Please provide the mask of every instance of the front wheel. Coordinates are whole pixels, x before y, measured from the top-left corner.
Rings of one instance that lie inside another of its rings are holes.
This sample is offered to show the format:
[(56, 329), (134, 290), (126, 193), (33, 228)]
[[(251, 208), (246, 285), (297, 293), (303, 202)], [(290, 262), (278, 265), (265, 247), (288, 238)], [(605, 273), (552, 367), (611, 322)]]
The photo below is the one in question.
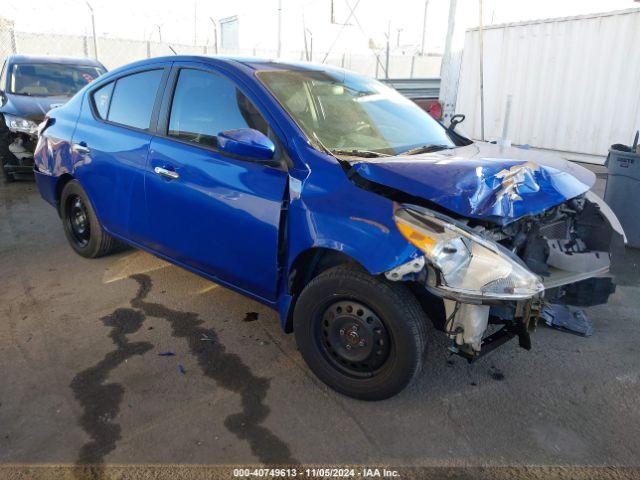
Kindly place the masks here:
[(339, 266), (324, 272), (312, 280), (301, 293), (294, 310), (294, 331), (299, 350), (311, 370), (324, 382), (336, 391), (352, 397), (367, 400), (381, 400), (392, 396), (404, 389), (421, 370), (425, 352), (427, 319), (417, 300), (404, 285), (373, 277), (366, 272), (347, 266)]
[(95, 258), (106, 255), (114, 251), (119, 243), (104, 231), (83, 188), (77, 180), (71, 180), (65, 185), (60, 198), (60, 212), (66, 237), (71, 247), (80, 255), (87, 258)]

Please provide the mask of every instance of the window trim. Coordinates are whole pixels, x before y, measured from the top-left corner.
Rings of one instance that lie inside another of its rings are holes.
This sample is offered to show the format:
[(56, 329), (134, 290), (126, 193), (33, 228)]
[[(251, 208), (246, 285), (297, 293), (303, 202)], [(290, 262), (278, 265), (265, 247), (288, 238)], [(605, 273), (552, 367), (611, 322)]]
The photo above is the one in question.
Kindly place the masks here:
[[(174, 65), (171, 69), (171, 73), (166, 85), (156, 131), (156, 136), (172, 141), (214, 153), (222, 157), (256, 164), (260, 164), (272, 168), (287, 171), (292, 164), (285, 147), (279, 138), (275, 130), (268, 119), (240, 85), (234, 80), (220, 71), (196, 65)], [(230, 154), (222, 151), (215, 147), (179, 138), (168, 134), (171, 112), (175, 94), (181, 70), (191, 70), (200, 71), (212, 75), (220, 77), (228, 81), (247, 98), (261, 115), (273, 133), (276, 140), (269, 138), (275, 143), (276, 149), (272, 165), (268, 162)]]
[[(157, 126), (157, 121), (164, 92), (165, 87), (170, 69), (167, 65), (161, 65), (153, 66), (149, 65), (142, 69), (128, 72), (117, 77), (108, 79), (88, 91), (90, 109), (94, 119), (99, 122), (119, 127), (138, 132), (152, 135), (156, 132)], [(97, 107), (95, 103), (94, 95), (97, 91), (106, 86), (110, 83), (114, 83), (114, 85), (107, 109), (107, 116), (110, 112), (113, 95), (116, 87), (116, 83), (121, 79), (134, 75), (151, 71), (162, 71), (162, 73), (153, 105), (148, 128), (143, 129), (133, 126), (111, 121), (102, 117), (98, 114)]]

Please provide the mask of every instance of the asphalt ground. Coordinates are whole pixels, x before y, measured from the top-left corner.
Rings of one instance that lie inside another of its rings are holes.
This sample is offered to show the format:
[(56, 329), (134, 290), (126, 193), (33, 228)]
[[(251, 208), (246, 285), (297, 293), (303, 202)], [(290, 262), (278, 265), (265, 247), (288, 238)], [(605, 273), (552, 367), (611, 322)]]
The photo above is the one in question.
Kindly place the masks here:
[(311, 374), (296, 350), (294, 337), (281, 332), (276, 314), (264, 306), (141, 251), (131, 250), (96, 260), (81, 259), (68, 246), (55, 211), (40, 198), (34, 183), (28, 180), (0, 186), (0, 478), (72, 478), (81, 476), (78, 464), (98, 465), (92, 474), (122, 479), (122, 465), (136, 465), (143, 478), (156, 478), (154, 472), (164, 471), (168, 478), (208, 478), (201, 466), (248, 464), (393, 466), (467, 469), (471, 478), (549, 478), (548, 467), (559, 479), (640, 475), (640, 252), (630, 249), (613, 261), (618, 289), (608, 305), (588, 309), (596, 333), (588, 339), (540, 326), (534, 335), (532, 351), (521, 350), (514, 340), (473, 364), (445, 354), (445, 335), (431, 330), (426, 365), (418, 381), (393, 399), (371, 403), (353, 400), (333, 392)]

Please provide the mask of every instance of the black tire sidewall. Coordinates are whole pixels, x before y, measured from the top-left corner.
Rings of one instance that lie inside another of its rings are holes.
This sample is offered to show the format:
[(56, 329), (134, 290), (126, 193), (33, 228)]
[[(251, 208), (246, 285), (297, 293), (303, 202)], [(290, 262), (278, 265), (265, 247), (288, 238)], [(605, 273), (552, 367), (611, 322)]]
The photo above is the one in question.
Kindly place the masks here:
[[(424, 345), (417, 336), (420, 329), (410, 323), (422, 319), (408, 318), (404, 309), (398, 303), (402, 297), (397, 291), (403, 285), (392, 285), (359, 272), (350, 275), (346, 269), (340, 278), (321, 275), (305, 288), (296, 303), (294, 314), (294, 331), (298, 347), (305, 360), (316, 376), (337, 391), (351, 397), (369, 400), (381, 400), (394, 395), (406, 387), (420, 368), (424, 354)], [(386, 326), (392, 343), (392, 349), (389, 357), (381, 369), (375, 376), (368, 378), (355, 378), (339, 371), (327, 360), (317, 344), (315, 328), (326, 306), (345, 297), (364, 303), (376, 313)]]
[[(87, 258), (94, 258), (99, 256), (102, 238), (105, 234), (88, 197), (80, 184), (77, 180), (71, 180), (65, 185), (60, 198), (60, 212), (65, 234), (70, 245), (76, 253)], [(68, 200), (71, 195), (78, 195), (82, 200), (86, 209), (90, 227), (90, 236), (88, 244), (83, 247), (77, 245), (69, 226), (67, 219), (68, 215)]]

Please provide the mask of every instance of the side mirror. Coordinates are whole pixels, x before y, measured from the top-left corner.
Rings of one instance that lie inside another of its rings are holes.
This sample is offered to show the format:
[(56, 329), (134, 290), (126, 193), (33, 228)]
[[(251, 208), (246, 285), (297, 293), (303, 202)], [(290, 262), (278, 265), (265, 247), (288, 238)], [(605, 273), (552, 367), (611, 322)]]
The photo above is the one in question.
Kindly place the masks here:
[(265, 161), (273, 160), (275, 153), (275, 145), (267, 136), (256, 130), (247, 128), (243, 129), (229, 130), (218, 133), (217, 138), (217, 146), (220, 151), (228, 154), (250, 160)]
[(464, 121), (466, 117), (464, 114), (456, 114), (452, 116), (449, 127), (451, 130), (455, 130), (456, 126)]

